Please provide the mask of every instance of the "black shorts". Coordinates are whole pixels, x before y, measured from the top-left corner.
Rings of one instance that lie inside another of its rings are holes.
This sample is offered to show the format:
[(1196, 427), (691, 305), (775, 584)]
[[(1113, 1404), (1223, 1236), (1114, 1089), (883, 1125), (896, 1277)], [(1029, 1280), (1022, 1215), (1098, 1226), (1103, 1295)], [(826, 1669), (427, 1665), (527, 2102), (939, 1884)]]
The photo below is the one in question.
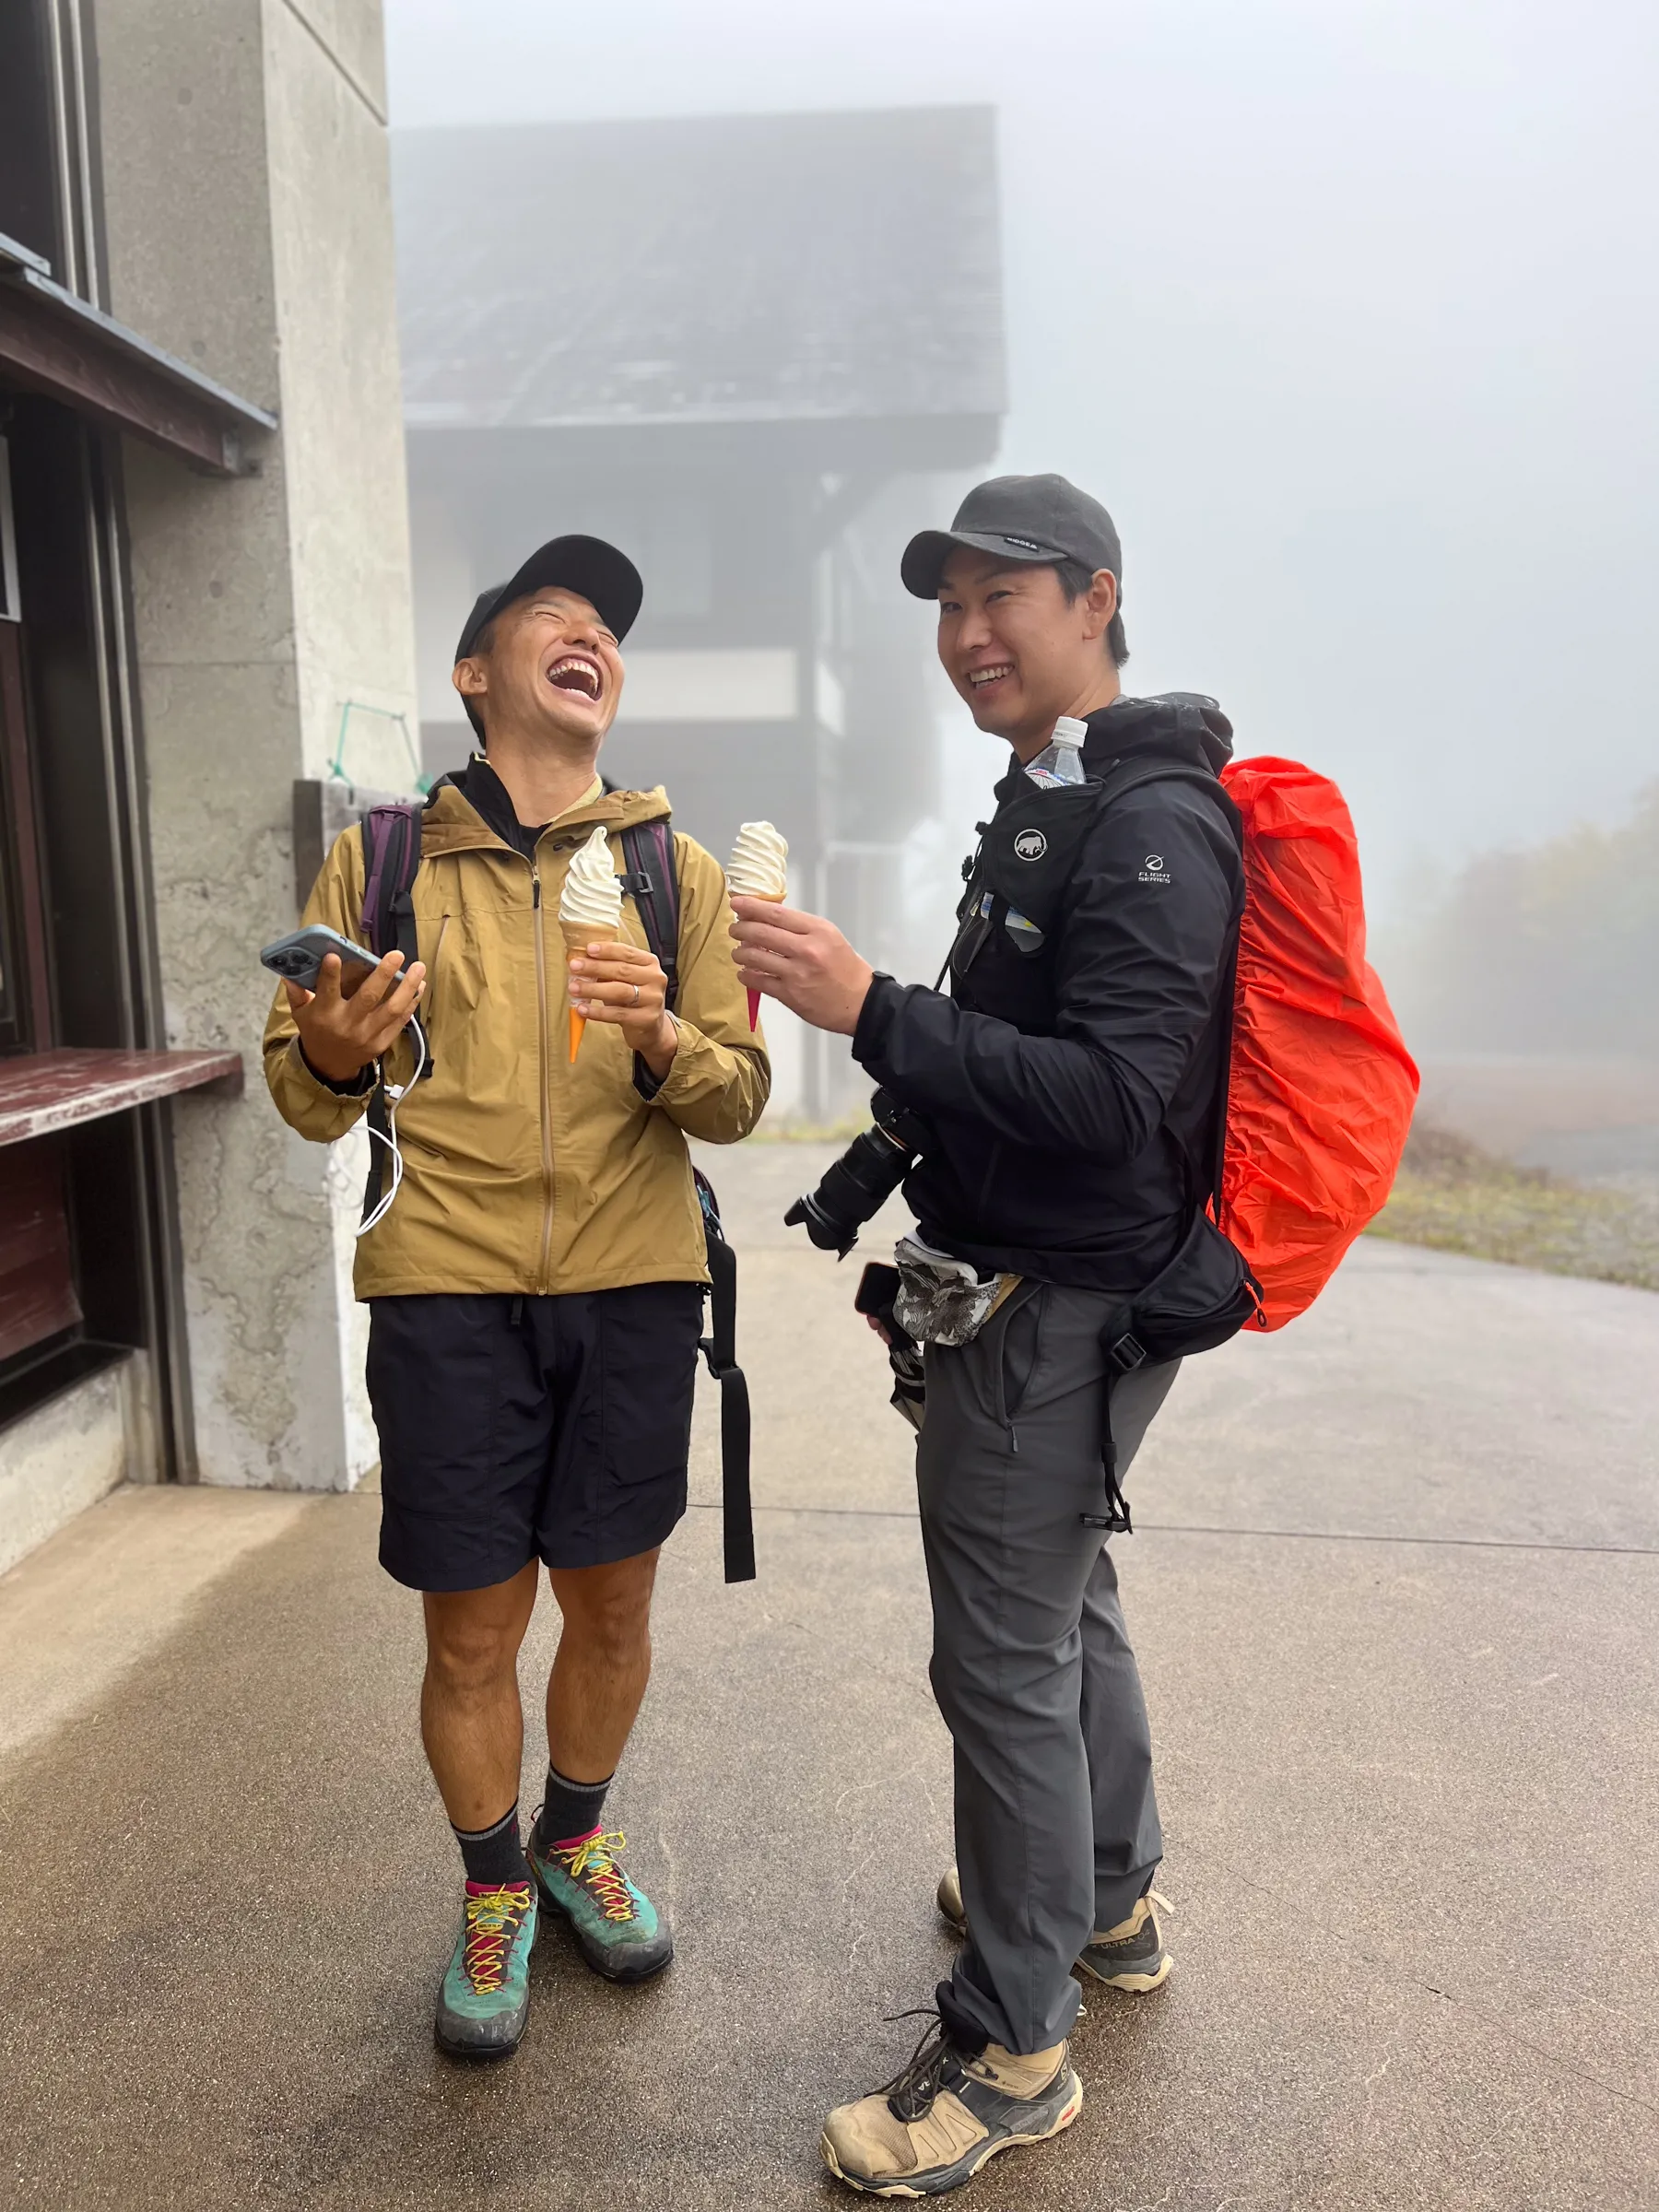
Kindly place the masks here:
[(686, 1511), (688, 1442), (703, 1292), (698, 1284), (673, 1282), (547, 1297), (471, 1294), (407, 1295), (371, 1300), (367, 1384), (381, 1446), (382, 1508), (380, 1562), (399, 1583), (429, 1593), (485, 1588), (509, 1579), (536, 1558), (555, 1568), (580, 1568), (628, 1559), (662, 1544)]

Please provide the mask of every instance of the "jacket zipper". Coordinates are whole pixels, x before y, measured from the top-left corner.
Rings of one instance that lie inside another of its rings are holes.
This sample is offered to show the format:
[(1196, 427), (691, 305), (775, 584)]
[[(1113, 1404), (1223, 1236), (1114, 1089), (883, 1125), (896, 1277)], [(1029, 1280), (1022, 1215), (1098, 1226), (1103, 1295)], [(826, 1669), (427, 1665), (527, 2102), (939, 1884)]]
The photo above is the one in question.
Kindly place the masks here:
[(539, 1105), (544, 1194), (544, 1218), (537, 1278), (537, 1291), (546, 1296), (550, 1291), (549, 1262), (554, 1205), (554, 1169), (550, 1123), (550, 1067), (544, 920), (538, 862), (532, 859), (532, 904), (538, 1010)]

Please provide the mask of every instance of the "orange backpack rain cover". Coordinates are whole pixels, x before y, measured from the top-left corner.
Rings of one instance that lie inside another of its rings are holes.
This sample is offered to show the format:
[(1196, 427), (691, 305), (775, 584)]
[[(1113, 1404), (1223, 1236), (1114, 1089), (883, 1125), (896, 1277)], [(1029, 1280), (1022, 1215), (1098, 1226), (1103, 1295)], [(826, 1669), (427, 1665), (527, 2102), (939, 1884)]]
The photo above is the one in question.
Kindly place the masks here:
[(1348, 809), (1335, 783), (1291, 760), (1258, 756), (1228, 764), (1220, 780), (1243, 818), (1246, 899), (1241, 925), (1218, 1224), (1242, 1252), (1263, 1289), (1262, 1311), (1253, 1325), (1275, 1330), (1306, 1309), (1388, 1196), (1409, 1129), (1419, 1080), (1379, 980), (1365, 959), (1365, 931), (1357, 840)]

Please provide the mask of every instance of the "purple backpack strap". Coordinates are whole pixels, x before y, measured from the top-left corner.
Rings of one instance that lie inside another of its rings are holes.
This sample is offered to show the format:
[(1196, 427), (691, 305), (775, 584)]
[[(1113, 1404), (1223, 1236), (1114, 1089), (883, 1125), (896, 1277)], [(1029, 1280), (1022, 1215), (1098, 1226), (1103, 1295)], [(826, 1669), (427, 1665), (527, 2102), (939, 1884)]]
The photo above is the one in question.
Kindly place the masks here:
[[(368, 947), (379, 957), (399, 947), (400, 924), (421, 857), (421, 802), (378, 805), (364, 814), (361, 826), (365, 861), (365, 885), (361, 922)], [(412, 946), (404, 946), (406, 963), (416, 956)]]

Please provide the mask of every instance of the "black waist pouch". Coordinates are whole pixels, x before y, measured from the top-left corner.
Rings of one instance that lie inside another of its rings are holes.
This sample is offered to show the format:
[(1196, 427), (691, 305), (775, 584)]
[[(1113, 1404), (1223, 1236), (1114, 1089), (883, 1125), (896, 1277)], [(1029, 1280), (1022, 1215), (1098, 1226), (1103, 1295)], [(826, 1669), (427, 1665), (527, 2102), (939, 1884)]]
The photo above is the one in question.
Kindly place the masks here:
[(1118, 1480), (1110, 1410), (1115, 1379), (1146, 1364), (1161, 1364), (1215, 1347), (1237, 1334), (1260, 1310), (1260, 1287), (1240, 1251), (1204, 1212), (1198, 1212), (1175, 1255), (1148, 1285), (1113, 1312), (1100, 1335), (1108, 1363), (1102, 1418), (1101, 1453), (1105, 1480), (1105, 1515), (1082, 1515), (1085, 1524), (1110, 1532), (1133, 1533), (1128, 1507)]
[(1101, 1338), (1109, 1359), (1117, 1371), (1124, 1373), (1147, 1362), (1160, 1363), (1210, 1349), (1232, 1337), (1260, 1309), (1260, 1287), (1237, 1246), (1202, 1212), (1196, 1214), (1181, 1247), (1160, 1273), (1113, 1316)]

